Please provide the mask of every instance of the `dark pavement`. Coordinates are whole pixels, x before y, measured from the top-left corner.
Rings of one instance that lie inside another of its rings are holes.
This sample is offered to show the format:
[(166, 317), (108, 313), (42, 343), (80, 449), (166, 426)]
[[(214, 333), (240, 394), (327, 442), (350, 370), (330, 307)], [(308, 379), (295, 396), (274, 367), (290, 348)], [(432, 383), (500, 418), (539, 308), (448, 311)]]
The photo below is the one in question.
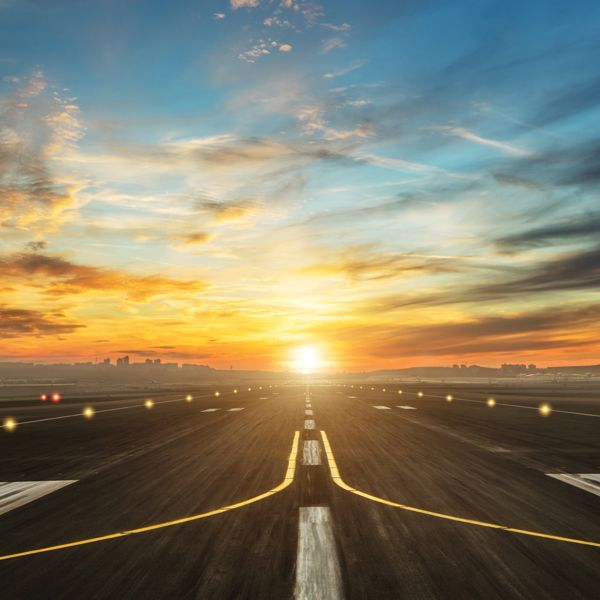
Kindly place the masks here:
[[(310, 391), (311, 415), (305, 415), (305, 386), (263, 386), (262, 390), (222, 386), (193, 390), (194, 401), (188, 403), (182, 390), (106, 397), (98, 393), (84, 397), (67, 397), (58, 407), (25, 401), (0, 403), (0, 417), (14, 416), (20, 424), (14, 432), (0, 431), (0, 481), (78, 480), (72, 484), (0, 516), (0, 556), (113, 533), (201, 513), (248, 499), (278, 486), (284, 478), (295, 431), (301, 432), (294, 482), (280, 492), (249, 505), (192, 522), (120, 538), (0, 561), (0, 587), (3, 598), (283, 598), (302, 597), (296, 573), (300, 507), (329, 506), (335, 543), (327, 552), (339, 566), (341, 589), (331, 590), (322, 580), (318, 598), (597, 598), (600, 591), (600, 548), (544, 539), (442, 519), (380, 504), (341, 489), (331, 478), (319, 431), (326, 430), (341, 476), (348, 485), (378, 497), (436, 512), (560, 536), (600, 542), (600, 496), (549, 477), (545, 473), (600, 473), (600, 418), (585, 415), (600, 414), (600, 397), (595, 393), (550, 388), (437, 385), (312, 385)], [(304, 441), (316, 440), (321, 448), (321, 465), (303, 465)], [(555, 412), (545, 418), (536, 411), (541, 402), (549, 402)], [(89, 404), (98, 412), (89, 421), (78, 415)], [(24, 421), (71, 415), (77, 416), (28, 424)], [(323, 561), (317, 547), (306, 561)], [(156, 402), (150, 411), (142, 405), (149, 396)], [(305, 419), (314, 419), (316, 429), (305, 429)], [(497, 403), (493, 409), (484, 403), (491, 394)]]

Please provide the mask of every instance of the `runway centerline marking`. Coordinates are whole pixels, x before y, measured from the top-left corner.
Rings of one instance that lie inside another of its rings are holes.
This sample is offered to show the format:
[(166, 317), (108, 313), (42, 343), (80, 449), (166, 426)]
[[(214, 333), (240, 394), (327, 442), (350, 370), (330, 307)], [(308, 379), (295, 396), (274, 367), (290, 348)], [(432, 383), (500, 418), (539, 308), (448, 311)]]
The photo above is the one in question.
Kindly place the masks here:
[(342, 600), (342, 581), (333, 530), (330, 509), (325, 506), (299, 507), (299, 528), (297, 552), (296, 577), (294, 596), (294, 600)]
[(417, 410), (416, 408), (411, 406), (405, 405), (398, 405), (397, 407), (401, 409), (408, 410)]
[(304, 421), (304, 429), (311, 430), (311, 429), (315, 429), (315, 421), (311, 419)]
[(238, 412), (244, 410), (244, 407), (237, 407), (233, 408), (227, 409), (228, 412)]
[(600, 474), (575, 474), (553, 473), (546, 473), (546, 475), (569, 484), (575, 487), (579, 488), (596, 495), (600, 497)]
[(313, 410), (309, 409), (306, 409), (305, 411), (305, 415), (308, 416), (313, 416)]
[(233, 510), (258, 502), (272, 496), (288, 487), (294, 480), (295, 476), (300, 432), (295, 431), (285, 476), (281, 483), (267, 491), (245, 500), (206, 512), (156, 524), (109, 534), (101, 536), (79, 540), (62, 544), (4, 555), (0, 555), (0, 561), (44, 553), (111, 540), (179, 525), (221, 514)]
[(373, 408), (380, 410), (391, 410), (390, 407), (382, 405), (373, 405)]
[(66, 486), (76, 482), (78, 480), (57, 480), (55, 481), (31, 481), (9, 482), (0, 482), (0, 515), (7, 513), (14, 509), (29, 503)]
[(322, 464), (321, 455), (320, 443), (316, 440), (305, 440), (303, 446), (303, 457), (302, 464), (306, 466), (314, 466)]
[(215, 412), (220, 410), (220, 408), (210, 408), (199, 411), (204, 413), (209, 412)]
[(494, 523), (465, 518), (447, 514), (432, 511), (398, 503), (382, 498), (373, 495), (354, 488), (346, 483), (341, 477), (335, 458), (325, 431), (321, 430), (321, 434), (324, 447), (331, 476), (335, 484), (347, 491), (372, 501), (389, 506), (411, 512), (433, 517), (465, 524), (504, 531), (521, 535), (558, 541), (600, 548), (600, 541), (593, 541), (567, 537), (510, 527)]

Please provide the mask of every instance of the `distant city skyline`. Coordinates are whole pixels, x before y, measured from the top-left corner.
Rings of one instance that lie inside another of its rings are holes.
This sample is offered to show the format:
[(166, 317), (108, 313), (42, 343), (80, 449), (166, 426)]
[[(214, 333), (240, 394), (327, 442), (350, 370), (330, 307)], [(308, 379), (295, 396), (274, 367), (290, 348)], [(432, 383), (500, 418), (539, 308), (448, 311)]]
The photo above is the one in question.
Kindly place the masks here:
[(96, 2), (31, 0), (0, 2), (0, 361), (76, 362), (128, 354), (138, 360), (161, 358), (168, 362), (206, 362), (218, 368), (285, 370), (304, 362), (332, 372), (460, 363), (491, 365), (514, 362), (543, 366), (599, 363), (600, 220), (597, 124), (600, 114), (598, 66), (600, 4), (534, 1), (435, 2), (267, 0)]

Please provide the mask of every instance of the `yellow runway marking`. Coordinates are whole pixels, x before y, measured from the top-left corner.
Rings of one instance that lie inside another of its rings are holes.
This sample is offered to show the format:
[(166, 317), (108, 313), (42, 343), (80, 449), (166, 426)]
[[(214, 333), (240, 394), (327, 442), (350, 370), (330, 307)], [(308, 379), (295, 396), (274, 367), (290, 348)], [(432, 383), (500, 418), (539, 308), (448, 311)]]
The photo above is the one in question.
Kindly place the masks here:
[(291, 451), (289, 456), (287, 469), (283, 481), (275, 487), (261, 494), (243, 501), (206, 512), (165, 522), (86, 539), (71, 542), (63, 544), (0, 556), (0, 561), (75, 547), (124, 537), (179, 525), (206, 518), (246, 506), (263, 500), (287, 488), (294, 481), (300, 432), (296, 431), (294, 435)]
[(340, 487), (345, 490), (375, 502), (412, 512), (443, 519), (486, 528), (496, 529), (517, 534), (589, 546), (600, 548), (600, 542), (591, 541), (554, 535), (510, 527), (498, 524), (460, 517), (431, 511), (398, 503), (378, 497), (356, 489), (345, 483), (341, 477), (330, 445), (325, 431), (321, 431), (322, 438), (327, 460), (333, 481)]

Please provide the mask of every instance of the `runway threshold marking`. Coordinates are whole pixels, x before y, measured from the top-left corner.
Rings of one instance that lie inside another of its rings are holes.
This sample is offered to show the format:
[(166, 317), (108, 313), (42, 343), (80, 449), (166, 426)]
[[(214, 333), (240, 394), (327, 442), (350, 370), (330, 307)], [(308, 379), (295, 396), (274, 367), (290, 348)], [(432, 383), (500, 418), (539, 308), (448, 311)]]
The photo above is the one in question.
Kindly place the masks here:
[(299, 530), (297, 551), (296, 576), (294, 596), (295, 600), (343, 600), (342, 581), (332, 524), (330, 509), (325, 506), (299, 507)]
[(7, 513), (14, 509), (29, 503), (55, 491), (76, 482), (78, 480), (56, 480), (54, 481), (31, 481), (9, 482), (0, 482), (0, 515)]
[(504, 531), (521, 535), (547, 539), (569, 543), (600, 548), (600, 541), (593, 541), (567, 537), (510, 527), (494, 523), (465, 518), (447, 514), (432, 511), (398, 503), (366, 493), (351, 486), (344, 482), (339, 472), (335, 458), (325, 431), (321, 430), (321, 434), (329, 468), (334, 483), (345, 490), (372, 501), (396, 508), (433, 517), (476, 526)]
[(566, 474), (560, 473), (556, 474), (552, 473), (546, 473), (546, 475), (574, 486), (596, 495), (600, 497), (600, 474)]
[(217, 515), (255, 503), (270, 497), (288, 487), (294, 480), (295, 476), (300, 432), (295, 431), (285, 476), (281, 483), (267, 491), (248, 499), (206, 512), (156, 524), (118, 532), (96, 537), (79, 540), (62, 544), (4, 555), (0, 555), (0, 561), (66, 549), (125, 537), (184, 524)]

